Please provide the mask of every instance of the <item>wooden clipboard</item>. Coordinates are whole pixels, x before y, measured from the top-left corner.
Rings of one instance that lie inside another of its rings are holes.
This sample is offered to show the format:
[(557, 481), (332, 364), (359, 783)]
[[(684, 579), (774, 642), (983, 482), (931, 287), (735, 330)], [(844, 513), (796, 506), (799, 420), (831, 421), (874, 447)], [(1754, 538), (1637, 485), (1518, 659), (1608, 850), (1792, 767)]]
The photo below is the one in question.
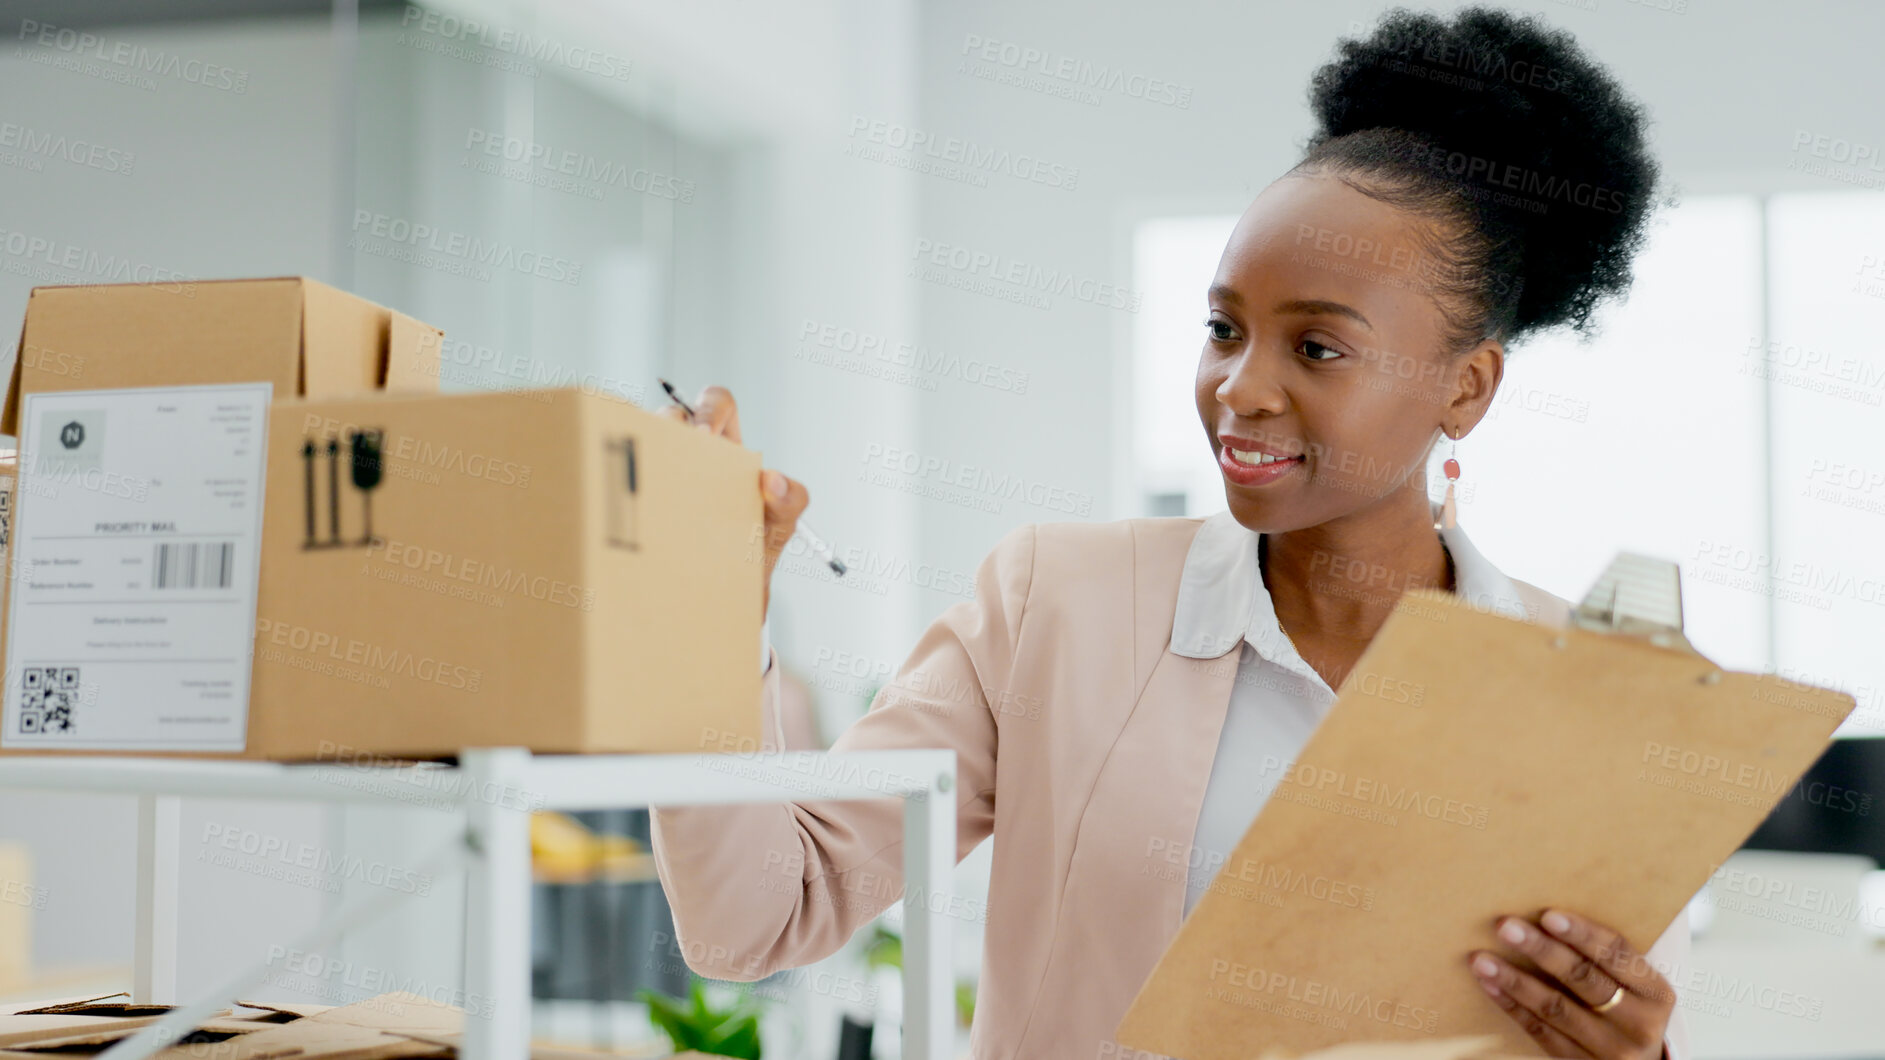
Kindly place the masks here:
[(1552, 905), (1592, 916), (1646, 951), (1722, 863), (1794, 787), (1856, 704), (1851, 696), (1770, 676), (1724, 671), (1693, 650), (1682, 636), (1679, 583), (1673, 563), (1619, 556), (1562, 631), (1482, 611), (1436, 589), (1407, 592), (1345, 681), (1337, 699), (1148, 978), (1116, 1033), (1122, 1045), (1187, 1060), (1245, 1060), (1271, 1048), (1293, 1053), (1364, 1040), (1435, 1041), (1457, 1036), (1493, 1035), (1502, 1051), (1536, 1056), (1537, 1046), (1479, 989), (1465, 962), (1469, 950), (1499, 948), (1491, 929), (1498, 914), (1534, 915)]

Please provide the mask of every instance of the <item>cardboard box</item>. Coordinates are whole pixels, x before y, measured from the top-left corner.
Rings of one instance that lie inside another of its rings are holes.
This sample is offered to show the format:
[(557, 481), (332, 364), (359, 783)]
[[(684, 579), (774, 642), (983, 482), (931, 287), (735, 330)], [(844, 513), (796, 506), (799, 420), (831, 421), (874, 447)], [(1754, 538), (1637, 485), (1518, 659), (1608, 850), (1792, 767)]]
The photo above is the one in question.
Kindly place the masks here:
[(436, 391), (442, 332), (406, 316), (308, 278), (278, 278), (168, 284), (89, 285), (35, 288), (30, 295), (4, 411), (0, 413), (0, 434), (17, 435), (21, 396), (36, 392), (263, 381), (272, 383), (276, 401), (297, 396), (324, 397), (369, 390)]
[[(275, 400), (351, 393), (364, 390), (437, 391), (441, 330), (311, 279), (293, 277), (184, 283), (57, 286), (35, 288), (30, 295), (0, 423), (0, 434), (17, 435), (23, 395), (41, 392), (269, 381)], [(8, 537), (21, 497), (10, 495), (18, 473), (11, 449), (0, 463), (0, 488), (9, 491), (0, 537)], [(15, 679), (5, 666), (7, 595), (16, 572), (9, 564), (0, 580), (0, 679)]]
[[(272, 410), (248, 756), (282, 759), (347, 758), (363, 753), (419, 757), (450, 755), (466, 747), (519, 746), (542, 752), (672, 752), (757, 746), (762, 563), (758, 453), (615, 399), (568, 389), (426, 396), (381, 394), (336, 401), (277, 403)], [(326, 441), (377, 431), (382, 455), (377, 485), (367, 491), (328, 471)]]
[[(712, 751), (758, 745), (758, 639), (763, 561), (757, 453), (617, 400), (572, 389), (435, 395), (438, 331), (310, 280), (199, 283), (188, 298), (166, 285), (37, 288), (30, 303), (4, 426), (17, 430), (19, 395), (51, 390), (273, 381), (277, 388), (269, 419), (256, 630), (244, 758), (288, 760), (448, 756), (470, 747), (519, 746), (542, 752)], [(5, 746), (0, 754), (107, 753)]]
[[(362, 756), (440, 758), (470, 747), (521, 746), (540, 752), (677, 752), (758, 746), (760, 688), (757, 664), (763, 561), (758, 453), (615, 399), (571, 389), (446, 395), (366, 394), (347, 399), (274, 402), (270, 411), (256, 631), (244, 758), (357, 761)], [(0, 754), (63, 753), (11, 745)]]

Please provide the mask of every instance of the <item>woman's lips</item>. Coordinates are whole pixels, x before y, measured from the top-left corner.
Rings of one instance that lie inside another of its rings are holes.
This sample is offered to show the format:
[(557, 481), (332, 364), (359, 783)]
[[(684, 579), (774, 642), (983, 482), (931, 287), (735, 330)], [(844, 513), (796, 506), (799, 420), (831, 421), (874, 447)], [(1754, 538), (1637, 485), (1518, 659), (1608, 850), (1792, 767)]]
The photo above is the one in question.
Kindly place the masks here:
[[(1245, 486), (1257, 486), (1271, 483), (1292, 473), (1303, 464), (1304, 457), (1298, 456), (1274, 459), (1264, 463), (1256, 463), (1269, 455), (1254, 450), (1240, 451), (1225, 443), (1220, 449), (1219, 464), (1225, 478), (1237, 484)], [(1242, 459), (1233, 453), (1241, 453)]]

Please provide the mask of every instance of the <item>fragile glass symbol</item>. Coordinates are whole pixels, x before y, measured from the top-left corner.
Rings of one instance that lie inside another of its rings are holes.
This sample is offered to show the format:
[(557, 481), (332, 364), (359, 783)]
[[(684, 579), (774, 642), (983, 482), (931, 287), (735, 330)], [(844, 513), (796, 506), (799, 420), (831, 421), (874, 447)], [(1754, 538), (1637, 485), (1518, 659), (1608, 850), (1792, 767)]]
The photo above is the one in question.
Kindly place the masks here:
[[(302, 449), (304, 468), (304, 514), (305, 530), (304, 549), (344, 547), (350, 544), (341, 538), (339, 467), (341, 443), (338, 437), (330, 437), (320, 446), (314, 438), (305, 439)], [(361, 547), (369, 547), (379, 543), (372, 530), (372, 493), (383, 480), (383, 429), (347, 431), (349, 476), (350, 484), (360, 492), (363, 515), (363, 529), (359, 540), (350, 543)], [(319, 505), (316, 466), (323, 449), (326, 457), (327, 538), (321, 541), (317, 528)]]

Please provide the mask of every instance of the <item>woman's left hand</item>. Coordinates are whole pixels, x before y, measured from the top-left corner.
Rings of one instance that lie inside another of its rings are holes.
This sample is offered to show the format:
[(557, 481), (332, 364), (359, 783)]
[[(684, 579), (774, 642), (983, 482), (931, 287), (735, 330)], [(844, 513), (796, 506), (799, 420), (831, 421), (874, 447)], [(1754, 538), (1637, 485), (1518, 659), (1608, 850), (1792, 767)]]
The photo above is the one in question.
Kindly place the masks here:
[(1549, 1056), (1614, 1060), (1652, 1060), (1663, 1055), (1664, 1033), (1676, 1003), (1673, 987), (1617, 931), (1575, 914), (1549, 909), (1535, 922), (1511, 915), (1499, 918), (1495, 926), (1500, 939), (1528, 959), (1543, 975), (1527, 972), (1496, 953), (1477, 949), (1468, 955), (1469, 967), (1482, 988)]

